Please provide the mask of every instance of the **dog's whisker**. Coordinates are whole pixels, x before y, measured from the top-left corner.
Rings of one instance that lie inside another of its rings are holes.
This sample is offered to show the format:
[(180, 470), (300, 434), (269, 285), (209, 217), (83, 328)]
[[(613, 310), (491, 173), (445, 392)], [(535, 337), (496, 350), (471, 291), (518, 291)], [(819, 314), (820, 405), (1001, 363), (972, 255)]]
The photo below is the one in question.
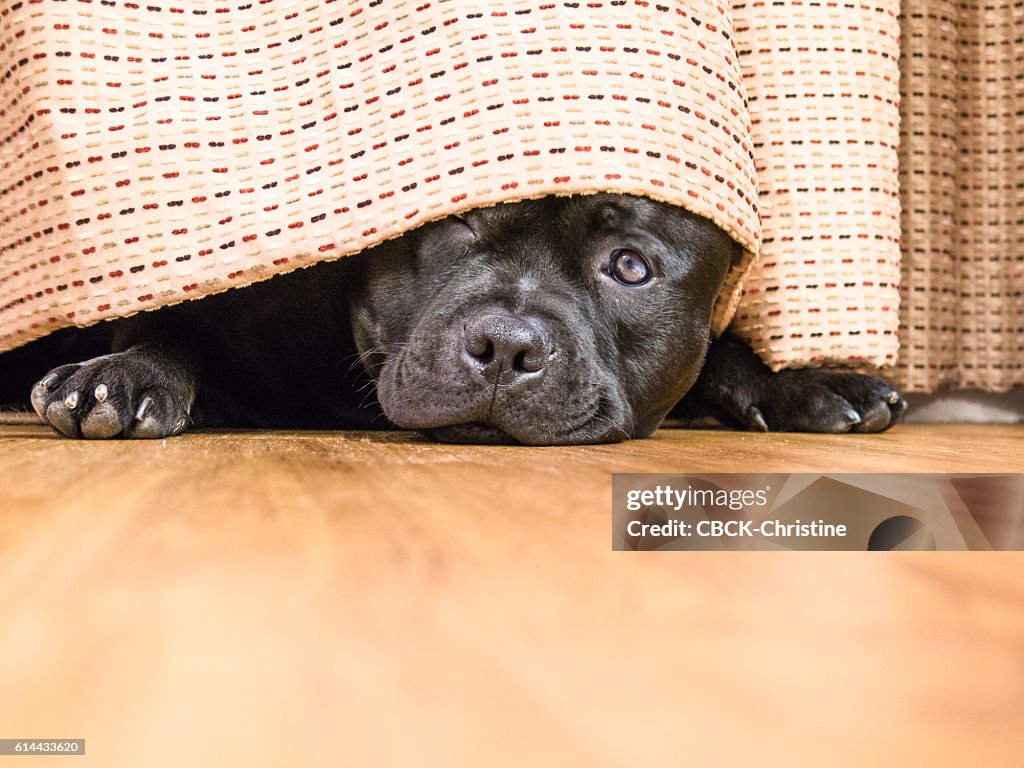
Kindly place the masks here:
[(334, 363), (334, 368), (351, 360), (361, 360), (371, 355), (379, 353), (392, 353), (408, 346), (408, 342), (393, 341), (379, 344), (363, 350), (357, 350), (341, 358)]
[(368, 391), (361, 401), (358, 407), (360, 409), (364, 409), (369, 407), (372, 402), (372, 400), (376, 393), (376, 389), (375, 388)]
[(358, 351), (339, 360), (335, 365), (336, 368), (346, 362), (351, 361), (343, 374), (343, 378), (347, 378), (358, 365), (363, 364), (365, 367), (365, 361), (370, 356), (384, 351), (385, 346), (378, 346), (359, 352)]
[(382, 354), (386, 356), (392, 356), (401, 352), (409, 345), (408, 342), (392, 342), (385, 344), (381, 344), (356, 353), (345, 358), (338, 364), (353, 357), (355, 358), (344, 373), (343, 378), (347, 378), (358, 365), (362, 364), (367, 371), (370, 367), (367, 360), (374, 355)]
[(378, 413), (373, 416), (371, 420), (371, 424), (375, 424), (378, 422), (384, 422), (385, 427), (387, 423), (387, 417), (382, 413)]

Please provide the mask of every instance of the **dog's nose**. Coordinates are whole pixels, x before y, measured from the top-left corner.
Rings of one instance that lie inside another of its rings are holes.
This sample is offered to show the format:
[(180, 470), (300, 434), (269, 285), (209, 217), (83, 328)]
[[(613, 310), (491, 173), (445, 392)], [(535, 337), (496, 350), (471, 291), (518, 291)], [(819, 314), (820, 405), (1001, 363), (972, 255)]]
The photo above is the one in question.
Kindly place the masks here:
[(501, 383), (511, 383), (543, 370), (551, 352), (551, 345), (542, 323), (535, 319), (531, 321), (504, 313), (488, 312), (474, 317), (464, 324), (464, 361), (491, 381), (500, 376)]

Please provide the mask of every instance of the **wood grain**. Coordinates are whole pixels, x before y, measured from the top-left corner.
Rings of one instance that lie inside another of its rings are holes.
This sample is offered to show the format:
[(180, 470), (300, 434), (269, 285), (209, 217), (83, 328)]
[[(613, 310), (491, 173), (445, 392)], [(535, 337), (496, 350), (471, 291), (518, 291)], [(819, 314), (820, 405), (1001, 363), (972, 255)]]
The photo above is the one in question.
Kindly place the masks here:
[[(614, 553), (610, 551), (610, 474), (619, 471), (1023, 471), (1024, 429), (1017, 427), (901, 427), (883, 435), (828, 437), (664, 430), (648, 441), (580, 448), (467, 447), (432, 444), (405, 433), (200, 433), (165, 441), (84, 443), (59, 439), (40, 427), (0, 426), (0, 737), (85, 737), (88, 753), (75, 766), (287, 765), (600, 766), (677, 765), (1021, 765), (1024, 700), (1024, 556), (1017, 553), (864, 554), (852, 553)], [(68, 758), (34, 758), (32, 765), (69, 765)]]

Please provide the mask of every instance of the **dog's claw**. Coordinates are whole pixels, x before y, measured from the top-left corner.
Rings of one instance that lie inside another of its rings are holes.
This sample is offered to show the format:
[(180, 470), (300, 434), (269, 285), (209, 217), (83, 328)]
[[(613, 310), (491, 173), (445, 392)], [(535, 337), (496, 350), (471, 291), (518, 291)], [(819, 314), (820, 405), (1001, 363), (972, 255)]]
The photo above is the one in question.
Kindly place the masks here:
[(69, 410), (73, 410), (77, 407), (79, 399), (79, 394), (77, 391), (73, 391), (65, 397), (63, 403), (65, 407)]
[(153, 403), (152, 397), (145, 397), (137, 408), (135, 415), (135, 421), (142, 421), (149, 411)]
[(52, 373), (42, 379), (37, 385), (43, 389), (48, 391), (53, 384), (57, 381), (58, 377), (56, 374)]
[(859, 424), (862, 422), (862, 417), (856, 410), (852, 409), (848, 409), (843, 413), (847, 421), (851, 426)]
[(746, 413), (750, 424), (759, 431), (764, 432), (768, 432), (769, 428), (760, 410), (755, 406), (751, 406)]
[(104, 384), (99, 384), (94, 391), (94, 397), (98, 403), (102, 403), (106, 401), (108, 396), (108, 387)]
[(886, 397), (888, 404), (892, 405), (896, 405), (900, 402), (902, 398), (899, 392), (895, 391), (891, 391)]

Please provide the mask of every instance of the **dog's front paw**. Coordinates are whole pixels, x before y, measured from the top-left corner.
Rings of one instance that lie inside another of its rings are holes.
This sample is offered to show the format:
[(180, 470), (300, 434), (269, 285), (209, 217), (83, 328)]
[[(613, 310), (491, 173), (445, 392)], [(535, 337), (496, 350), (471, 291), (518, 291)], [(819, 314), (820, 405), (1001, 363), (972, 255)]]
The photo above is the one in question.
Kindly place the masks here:
[(820, 433), (881, 432), (897, 422), (906, 407), (906, 402), (898, 391), (882, 379), (874, 376), (834, 371), (810, 370), (786, 370), (737, 385), (728, 394), (725, 406), (733, 420), (740, 426), (761, 431), (814, 432)]
[(696, 383), (670, 415), (686, 422), (709, 415), (730, 426), (750, 430), (831, 433), (862, 432), (881, 432), (897, 422), (906, 408), (906, 401), (890, 384), (875, 376), (829, 370), (809, 369), (772, 372), (746, 344), (727, 334), (711, 343), (703, 369)]
[(134, 438), (161, 438), (179, 433), (186, 427), (195, 392), (190, 375), (179, 362), (159, 354), (135, 349), (100, 357), (82, 363), (66, 365), (53, 369), (35, 385), (31, 393), (31, 402), (38, 415), (47, 423), (68, 437), (98, 439), (119, 437)]

